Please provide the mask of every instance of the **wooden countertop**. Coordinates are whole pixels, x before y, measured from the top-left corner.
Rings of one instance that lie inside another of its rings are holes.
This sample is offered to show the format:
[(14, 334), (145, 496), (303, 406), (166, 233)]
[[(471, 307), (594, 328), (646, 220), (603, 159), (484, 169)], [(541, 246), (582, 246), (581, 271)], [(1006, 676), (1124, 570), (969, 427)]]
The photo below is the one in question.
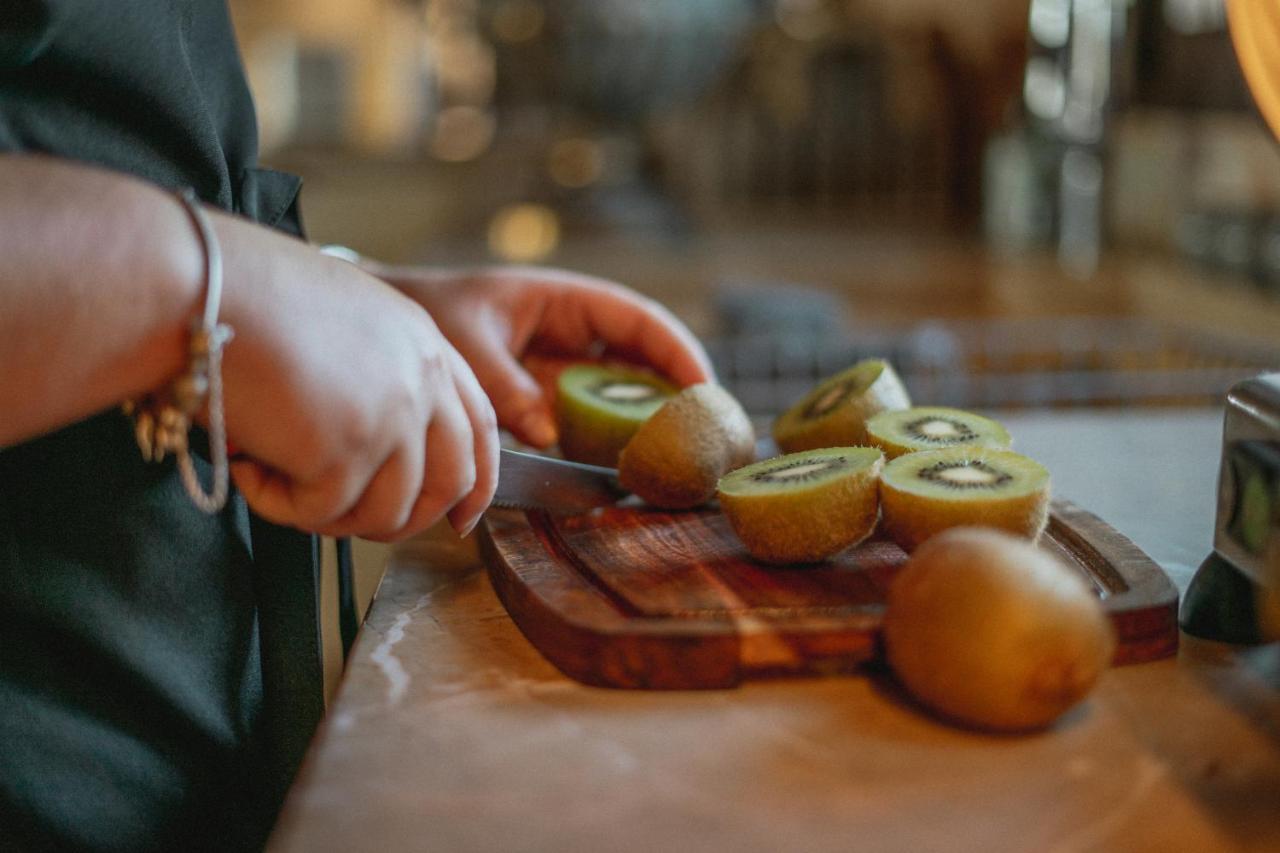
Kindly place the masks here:
[[(1014, 737), (979, 734), (946, 726), (913, 706), (887, 678), (876, 674), (754, 683), (728, 691), (657, 693), (593, 689), (565, 679), (528, 644), (497, 601), (472, 546), (436, 531), (397, 548), (355, 648), (345, 679), (288, 800), (269, 848), (274, 851), (431, 850), (577, 851), (954, 850), (1280, 850), (1280, 646), (1242, 652), (1185, 637), (1177, 659), (1111, 670), (1088, 701), (1044, 734)], [(1042, 460), (1054, 472), (1056, 493), (1101, 516), (1157, 559), (1183, 591), (1211, 542), (1222, 413), (1208, 410), (1053, 413), (1004, 416), (1019, 449)]]

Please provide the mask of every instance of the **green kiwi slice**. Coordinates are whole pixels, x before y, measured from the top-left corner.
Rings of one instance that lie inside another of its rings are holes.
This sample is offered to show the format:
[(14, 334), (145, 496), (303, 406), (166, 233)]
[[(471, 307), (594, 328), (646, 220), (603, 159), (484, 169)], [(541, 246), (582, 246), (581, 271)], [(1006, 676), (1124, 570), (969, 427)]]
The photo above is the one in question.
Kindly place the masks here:
[(1010, 436), (1003, 426), (996, 421), (964, 410), (946, 407), (913, 407), (908, 409), (880, 412), (867, 419), (866, 430), (868, 443), (880, 447), (890, 459), (912, 452), (940, 449), (952, 446), (977, 446), (999, 448), (1007, 448), (1011, 442)]
[(907, 391), (891, 365), (882, 359), (865, 359), (822, 382), (775, 421), (772, 432), (780, 449), (788, 453), (820, 448), (862, 445), (866, 443), (865, 423), (868, 418), (882, 411), (904, 409), (911, 405)]
[(781, 456), (744, 466), (721, 477), (717, 489), (721, 507), (740, 540), (754, 557), (770, 563), (796, 563), (820, 561), (867, 538), (875, 528), (878, 517), (877, 482), (885, 459), (879, 448), (857, 447), (832, 447)]
[(1037, 461), (1009, 450), (966, 446), (908, 453), (886, 463), (880, 480), (880, 498), (884, 531), (905, 550), (910, 551), (935, 534), (947, 528), (970, 525), (997, 528), (1034, 540), (1041, 534), (1047, 522), (1050, 484), (1050, 473)]
[(617, 467), (619, 454), (641, 424), (678, 391), (671, 383), (647, 371), (610, 365), (582, 364), (569, 366), (561, 372), (557, 381), (556, 416), (561, 454), (567, 459), (607, 467)]

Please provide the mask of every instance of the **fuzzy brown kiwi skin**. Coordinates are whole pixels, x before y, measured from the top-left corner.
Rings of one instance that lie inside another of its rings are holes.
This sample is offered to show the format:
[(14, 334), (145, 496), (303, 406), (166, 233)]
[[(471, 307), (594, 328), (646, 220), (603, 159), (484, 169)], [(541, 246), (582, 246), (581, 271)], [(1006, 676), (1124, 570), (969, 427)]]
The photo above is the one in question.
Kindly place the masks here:
[(766, 497), (734, 495), (722, 489), (718, 492), (720, 504), (735, 533), (754, 557), (764, 562), (775, 564), (810, 563), (824, 560), (863, 541), (874, 532), (879, 516), (877, 484), (883, 461), (882, 455), (855, 476), (836, 479), (804, 494), (789, 495), (782, 493)]
[(668, 509), (688, 509), (704, 504), (713, 497), (719, 477), (754, 460), (755, 434), (749, 418), (738, 402), (719, 385), (704, 383), (686, 388), (668, 401), (642, 424), (623, 449), (618, 460), (619, 479), (623, 487), (639, 496), (652, 506)]
[[(866, 389), (816, 418), (811, 418), (806, 411), (813, 403), (812, 397), (816, 390), (785, 412), (775, 421), (772, 431), (775, 442), (785, 454), (829, 447), (866, 445), (865, 421), (881, 411), (903, 409), (911, 406), (910, 397), (900, 377), (888, 362), (877, 359), (864, 360), (879, 363), (881, 367), (879, 375)], [(852, 372), (866, 362), (860, 362), (842, 373)]]
[(978, 729), (1013, 732), (1045, 728), (1087, 694), (1114, 658), (1115, 633), (1097, 598), (1070, 568), (1026, 542), (998, 531), (975, 527), (950, 529), (922, 546), (897, 573), (888, 592), (882, 633), (888, 662), (901, 682), (924, 704), (947, 719)]

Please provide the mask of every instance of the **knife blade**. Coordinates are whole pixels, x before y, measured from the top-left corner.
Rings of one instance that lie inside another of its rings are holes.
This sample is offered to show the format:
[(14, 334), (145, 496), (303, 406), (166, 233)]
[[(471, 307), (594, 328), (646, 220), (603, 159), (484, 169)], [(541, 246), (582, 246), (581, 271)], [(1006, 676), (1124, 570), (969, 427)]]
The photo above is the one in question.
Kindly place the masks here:
[(597, 507), (613, 505), (628, 493), (618, 483), (616, 469), (584, 464), (503, 448), (500, 453), (498, 485), (491, 505), (499, 507), (526, 509), (543, 509), (555, 512), (583, 512)]

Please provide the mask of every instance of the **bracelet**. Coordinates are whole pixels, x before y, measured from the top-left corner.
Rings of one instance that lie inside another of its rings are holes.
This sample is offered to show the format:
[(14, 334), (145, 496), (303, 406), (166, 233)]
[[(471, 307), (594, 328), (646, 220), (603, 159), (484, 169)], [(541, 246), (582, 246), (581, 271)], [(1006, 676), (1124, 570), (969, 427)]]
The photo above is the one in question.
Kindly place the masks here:
[[(205, 306), (202, 314), (193, 318), (189, 341), (187, 370), (162, 390), (125, 404), (125, 412), (134, 418), (136, 440), (144, 458), (157, 463), (171, 453), (176, 457), (185, 489), (198, 508), (210, 515), (219, 512), (226, 503), (229, 490), (228, 456), (222, 400), (221, 369), (222, 349), (233, 336), (231, 327), (217, 322), (222, 286), (222, 265), (220, 248), (210, 222), (192, 190), (187, 188), (176, 193), (196, 226), (204, 255)], [(209, 412), (209, 441), (213, 475), (212, 491), (206, 492), (201, 484), (189, 451), (188, 435), (193, 417), (207, 404)]]

